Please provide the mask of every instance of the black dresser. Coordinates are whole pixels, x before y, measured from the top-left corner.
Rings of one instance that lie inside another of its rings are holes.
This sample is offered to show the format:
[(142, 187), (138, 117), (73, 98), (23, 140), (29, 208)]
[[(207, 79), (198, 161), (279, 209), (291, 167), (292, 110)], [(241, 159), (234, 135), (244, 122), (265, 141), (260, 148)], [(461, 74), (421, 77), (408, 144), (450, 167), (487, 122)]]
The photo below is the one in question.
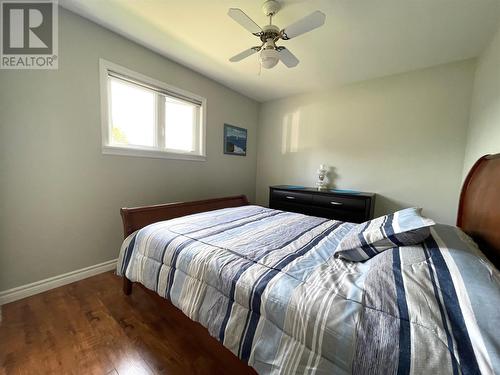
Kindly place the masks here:
[(373, 215), (375, 199), (375, 194), (371, 193), (340, 190), (333, 189), (320, 191), (314, 188), (300, 187), (286, 185), (270, 186), (269, 207), (273, 209), (302, 213), (308, 215), (328, 218), (343, 221), (359, 223), (372, 219)]

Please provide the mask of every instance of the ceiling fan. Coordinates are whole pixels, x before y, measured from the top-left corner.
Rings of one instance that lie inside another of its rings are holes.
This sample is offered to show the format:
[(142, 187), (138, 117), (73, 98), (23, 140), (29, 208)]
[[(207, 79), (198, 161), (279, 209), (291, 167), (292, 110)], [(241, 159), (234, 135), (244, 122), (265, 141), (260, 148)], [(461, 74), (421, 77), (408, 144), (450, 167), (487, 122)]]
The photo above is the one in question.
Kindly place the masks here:
[(296, 56), (283, 46), (277, 46), (276, 43), (279, 39), (288, 40), (296, 37), (310, 31), (323, 25), (327, 16), (320, 11), (316, 11), (306, 16), (285, 28), (281, 29), (272, 23), (272, 19), (281, 8), (280, 3), (275, 0), (266, 0), (263, 5), (262, 8), (267, 17), (269, 17), (269, 24), (261, 28), (239, 8), (230, 8), (228, 14), (231, 18), (260, 39), (261, 45), (250, 48), (230, 58), (229, 61), (233, 62), (237, 62), (260, 51), (259, 59), (262, 67), (268, 69), (273, 68), (280, 60), (289, 68), (295, 67), (299, 62)]

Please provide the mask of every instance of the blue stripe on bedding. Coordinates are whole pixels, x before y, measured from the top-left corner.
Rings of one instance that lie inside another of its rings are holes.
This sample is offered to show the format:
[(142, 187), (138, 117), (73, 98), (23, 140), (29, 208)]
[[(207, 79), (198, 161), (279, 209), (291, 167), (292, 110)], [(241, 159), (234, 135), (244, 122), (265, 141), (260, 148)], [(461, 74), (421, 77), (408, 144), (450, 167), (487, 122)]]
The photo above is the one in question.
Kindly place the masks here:
[[(431, 261), (427, 262), (430, 277), (432, 284), (433, 290), (437, 303), (439, 307), (440, 316), (443, 327), (446, 333), (447, 343), (449, 350), (450, 359), (452, 363), (452, 369), (454, 375), (458, 374), (458, 367), (456, 359), (454, 353), (454, 347), (453, 342), (446, 319), (444, 308), (438, 291), (438, 287), (435, 278), (435, 274), (433, 268)], [(424, 245), (424, 252), (429, 260), (431, 256), (428, 247), (430, 243), (428, 239)]]
[[(117, 273), (146, 286), (167, 297), (190, 318), (198, 321), (230, 350), (262, 374), (289, 373), (334, 374), (399, 373), (460, 374), (495, 373), (499, 363), (500, 338), (495, 334), (500, 324), (500, 276), (456, 227), (435, 225), (424, 245), (403, 246), (375, 255), (364, 263), (346, 261), (335, 257), (335, 248), (357, 225), (253, 206), (247, 206), (208, 212), (153, 224), (128, 237), (121, 248)], [(394, 219), (388, 217), (382, 228), (390, 234)]]
[(399, 334), (399, 354), (398, 375), (402, 375), (409, 374), (410, 370), (411, 348), (411, 331), (406, 298), (405, 293), (405, 287), (401, 270), (400, 249), (398, 248), (393, 253), (393, 270), (397, 295), (397, 303), (399, 314), (400, 329)]
[(194, 239), (187, 239), (187, 240), (183, 242), (183, 244), (177, 247), (176, 248), (173, 255), (171, 262), (170, 270), (169, 270), (166, 289), (164, 294), (167, 299), (170, 299), (170, 295), (172, 286), (173, 283), (176, 270), (177, 262), (179, 256), (182, 251), (183, 250), (192, 243), (194, 242)]
[(405, 244), (398, 239), (395, 233), (395, 225), (394, 227), (395, 216), (394, 214), (390, 214), (385, 218), (385, 222), (382, 226), (382, 227), (387, 238), (388, 239), (396, 246), (404, 246)]
[(443, 300), (451, 326), (452, 331), (456, 344), (461, 366), (461, 372), (466, 375), (480, 373), (469, 335), (467, 330), (451, 275), (444, 259), (435, 240), (431, 237), (425, 242), (431, 255), (431, 261), (436, 271), (440, 294)]
[[(242, 222), (237, 222), (239, 224), (227, 225), (234, 222), (234, 220), (229, 220), (221, 222), (215, 225), (211, 225), (203, 228), (191, 231), (180, 235), (187, 238), (187, 239), (184, 243), (176, 248), (172, 258), (170, 271), (169, 271), (167, 287), (165, 293), (165, 298), (170, 299), (170, 292), (173, 282), (178, 258), (181, 251), (191, 244), (195, 241), (203, 242), (204, 239), (213, 236), (219, 235), (223, 233), (246, 224), (254, 223), (258, 221), (266, 219), (273, 216), (279, 215), (282, 212), (276, 211), (274, 212), (269, 212), (266, 216), (257, 218), (255, 217), (262, 214), (260, 212), (253, 215), (251, 215)], [(206, 233), (201, 236), (195, 236), (196, 233), (210, 229), (215, 229), (216, 228), (220, 229)]]
[(370, 221), (368, 221), (362, 224), (359, 224), (363, 226), (363, 227), (358, 235), (360, 246), (361, 249), (370, 257), (374, 257), (377, 253), (373, 246), (367, 242), (364, 231), (367, 229), (370, 224)]
[[(261, 297), (263, 292), (270, 280), (274, 277), (284, 268), (293, 261), (299, 257), (302, 256), (315, 247), (324, 237), (329, 235), (334, 230), (338, 227), (340, 223), (332, 223), (332, 225), (316, 236), (297, 251), (288, 255), (260, 278), (254, 286), (250, 295), (250, 304), (252, 311), (259, 312), (262, 300)], [(240, 353), (240, 358), (246, 361), (248, 361), (256, 327), (259, 319), (257, 314), (251, 314), (249, 320), (247, 320), (245, 332), (241, 340)]]
[(121, 266), (121, 274), (125, 274), (127, 268), (130, 262), (135, 244), (136, 239), (137, 237), (137, 233), (133, 234), (133, 235), (131, 240), (127, 247), (126, 246), (125, 253), (123, 263)]
[[(500, 348), (498, 342), (498, 327), (500, 327), (500, 316), (497, 302), (500, 297), (500, 288), (495, 288), (495, 295), (491, 295), (492, 290), (491, 286), (496, 285), (498, 278), (498, 273), (494, 267), (481, 257), (476, 256), (477, 250), (472, 242), (466, 243), (468, 251), (453, 251), (453, 249), (459, 249), (463, 247), (464, 241), (459, 232), (455, 231), (453, 227), (444, 227), (443, 225), (438, 234), (447, 248), (452, 249), (449, 254), (458, 268), (461, 277), (467, 290), (467, 295), (471, 302), (470, 306), (473, 312), (476, 321), (482, 333), (482, 337), (485, 347), (490, 354), (491, 368), (496, 369), (500, 369)], [(497, 329), (491, 330), (487, 327), (497, 327)], [(489, 268), (488, 272), (483, 271)]]
[(364, 261), (369, 259), (386, 250), (399, 246), (409, 246), (420, 243), (428, 237), (430, 233), (429, 227), (435, 224), (433, 220), (420, 216), (421, 209), (415, 208), (407, 208), (394, 213), (379, 217), (360, 224), (351, 231), (340, 243), (336, 251), (336, 256), (351, 261)]
[[(166, 251), (168, 247), (172, 242), (173, 241), (179, 237), (180, 236), (174, 236), (169, 239), (168, 240), (165, 244), (162, 251), (161, 250), (161, 255), (160, 260), (163, 261)], [(159, 292), (158, 287), (160, 275), (161, 267), (159, 267), (157, 272), (156, 279), (155, 290), (158, 294)]]
[[(219, 231), (215, 231), (209, 235), (215, 235), (223, 232), (237, 227), (253, 221), (252, 219), (258, 216), (263, 214), (259, 211), (244, 218), (246, 220), (242, 222), (239, 221), (240, 217), (234, 218), (228, 218), (228, 219), (209, 226), (205, 226), (201, 228), (198, 228), (194, 230), (178, 233), (186, 236), (193, 235), (201, 230), (205, 231), (209, 229), (219, 228), (222, 225), (233, 223), (238, 221), (238, 224), (229, 227), (225, 227)], [(263, 218), (279, 214), (279, 212), (275, 212), (267, 215)]]
[[(225, 332), (231, 311), (234, 300), (234, 294), (236, 290), (236, 286), (238, 281), (242, 275), (253, 263), (248, 263), (240, 268), (234, 277), (231, 281), (231, 287), (229, 295), (229, 303), (221, 326), (219, 334), (219, 340), (224, 343)], [(269, 249), (268, 252), (264, 253), (259, 257), (253, 260), (257, 261), (264, 256), (272, 252), (286, 247), (292, 243), (296, 241), (307, 232), (312, 230), (318, 227), (326, 222), (328, 220), (322, 219), (319, 222), (312, 226), (304, 225), (302, 229), (295, 234), (295, 236), (282, 243), (279, 248)]]

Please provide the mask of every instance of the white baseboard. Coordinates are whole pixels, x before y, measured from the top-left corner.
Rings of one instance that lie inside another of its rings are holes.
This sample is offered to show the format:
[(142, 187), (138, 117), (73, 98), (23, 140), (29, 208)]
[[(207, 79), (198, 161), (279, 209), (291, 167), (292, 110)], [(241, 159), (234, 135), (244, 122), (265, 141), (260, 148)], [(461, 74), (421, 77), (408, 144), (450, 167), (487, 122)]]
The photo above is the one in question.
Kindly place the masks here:
[(102, 273), (115, 269), (117, 263), (117, 259), (113, 259), (105, 262), (56, 276), (21, 286), (0, 292), (0, 306), (8, 303), (46, 291), (52, 289), (77, 281)]

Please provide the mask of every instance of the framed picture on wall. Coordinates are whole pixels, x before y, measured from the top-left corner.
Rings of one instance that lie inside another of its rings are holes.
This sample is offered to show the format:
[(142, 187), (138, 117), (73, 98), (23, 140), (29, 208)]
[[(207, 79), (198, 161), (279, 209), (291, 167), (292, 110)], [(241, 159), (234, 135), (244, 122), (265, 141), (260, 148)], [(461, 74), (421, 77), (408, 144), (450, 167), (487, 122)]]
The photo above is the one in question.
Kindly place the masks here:
[(247, 144), (247, 129), (242, 128), (227, 124), (224, 124), (224, 154), (233, 155), (246, 156)]

